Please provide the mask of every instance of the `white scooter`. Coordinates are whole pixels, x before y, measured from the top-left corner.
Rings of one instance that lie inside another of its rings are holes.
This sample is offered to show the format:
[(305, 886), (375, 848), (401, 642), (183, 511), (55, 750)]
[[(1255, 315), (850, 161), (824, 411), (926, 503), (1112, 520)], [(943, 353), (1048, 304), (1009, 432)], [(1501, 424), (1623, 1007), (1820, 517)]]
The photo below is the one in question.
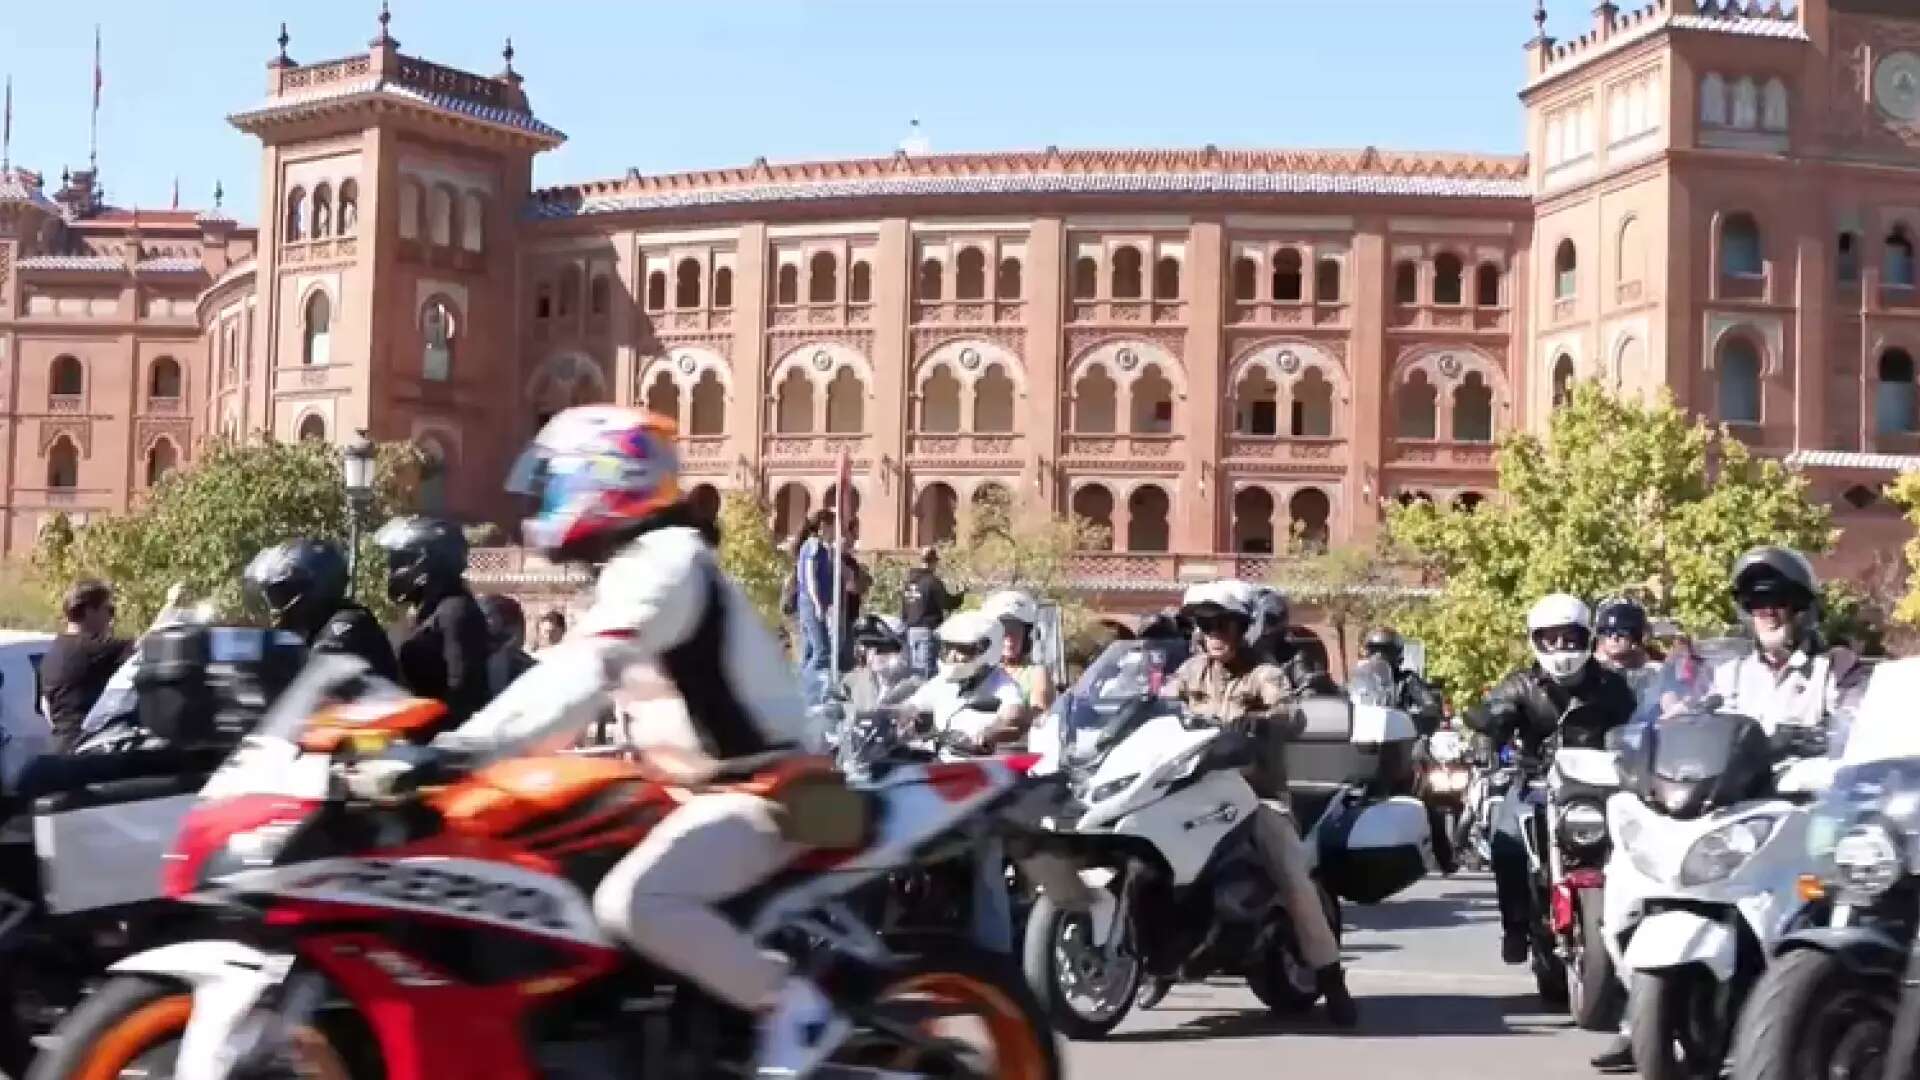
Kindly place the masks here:
[[(1126, 1017), (1145, 985), (1149, 998), (1174, 983), (1223, 974), (1243, 976), (1261, 1001), (1276, 1012), (1298, 1013), (1318, 1000), (1315, 974), (1301, 958), (1292, 925), (1254, 847), (1252, 828), (1259, 801), (1241, 773), (1254, 753), (1250, 741), (1205, 721), (1189, 721), (1177, 704), (1139, 693), (1119, 679), (1129, 696), (1053, 716), (1061, 728), (1045, 737), (1048, 759), (1040, 769), (1064, 769), (1074, 776), (1075, 803), (1047, 824), (1073, 843), (1093, 898), (1090, 912), (1075, 912), (1042, 893), (1028, 918), (1023, 953), (1025, 975), (1061, 1033), (1076, 1039), (1104, 1038)], [(1339, 915), (1329, 888), (1373, 902), (1410, 886), (1433, 865), (1425, 807), (1411, 796), (1383, 799), (1358, 786), (1338, 792), (1306, 839), (1329, 921), (1338, 933)], [(1404, 712), (1372, 705), (1355, 706), (1330, 698), (1356, 743), (1396, 746), (1410, 769), (1415, 729)]]
[(1807, 841), (1810, 802), (1832, 777), (1818, 729), (1783, 727), (1770, 738), (1758, 722), (1742, 716), (1704, 711), (1625, 729), (1617, 740), (1626, 790), (1608, 801), (1608, 822), (1617, 846), (1606, 870), (1604, 933), (1617, 968), (1630, 985), (1629, 1023), (1636, 1067), (1647, 1080), (1718, 1078), (1725, 1062), (1739, 1013), (1762, 974), (1773, 947), (1800, 908), (1795, 882), (1811, 865)]

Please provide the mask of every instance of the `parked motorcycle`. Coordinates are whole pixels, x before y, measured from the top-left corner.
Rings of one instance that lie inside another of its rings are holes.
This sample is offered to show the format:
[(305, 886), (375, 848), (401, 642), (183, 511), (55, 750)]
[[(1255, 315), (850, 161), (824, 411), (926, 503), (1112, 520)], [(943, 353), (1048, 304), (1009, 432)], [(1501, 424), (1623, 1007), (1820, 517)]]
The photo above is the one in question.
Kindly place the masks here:
[(1442, 727), (1424, 738), (1416, 756), (1418, 764), (1415, 793), (1428, 808), (1438, 864), (1443, 873), (1452, 874), (1463, 864), (1464, 853), (1457, 843), (1464, 816), (1467, 795), (1473, 779), (1466, 737), (1455, 727)]
[(1629, 1018), (1635, 1063), (1647, 1080), (1718, 1077), (1728, 1056), (1734, 1029), (1781, 935), (1802, 917), (1796, 879), (1810, 866), (1806, 843), (1810, 802), (1831, 775), (1819, 729), (1782, 726), (1772, 739), (1754, 719), (1730, 714), (1695, 711), (1624, 729), (1617, 742), (1626, 790), (1608, 800), (1608, 823), (1618, 846), (1606, 869), (1604, 928), (1613, 957), (1630, 986)]
[[(113, 979), (63, 1022), (32, 1080), (78, 1080), (167, 1067), (185, 1075), (295, 1075), (341, 1077), (705, 1076), (742, 1067), (754, 1044), (752, 1020), (618, 946), (594, 922), (588, 898), (604, 873), (685, 796), (615, 757), (524, 757), (472, 771), (430, 757), (409, 775), (418, 788), (380, 799), (354, 795), (363, 762), (444, 718), (441, 704), (410, 699), (347, 657), (318, 658), (208, 784), (183, 826), (164, 878), (169, 895), (224, 911), (219, 934), (142, 953), (113, 965)], [(1010, 967), (956, 936), (885, 942), (840, 902), (849, 891), (919, 860), (921, 852), (968, 830), (1020, 826), (1031, 758), (900, 767), (862, 796), (815, 759), (784, 758), (722, 778), (781, 800), (814, 852), (731, 906), (753, 936), (840, 992), (854, 1030), (834, 1064), (911, 1076), (987, 1075), (1052, 1080), (1061, 1067), (1044, 1015)], [(983, 1044), (973, 1048), (945, 1037), (944, 1023), (978, 1021)]]

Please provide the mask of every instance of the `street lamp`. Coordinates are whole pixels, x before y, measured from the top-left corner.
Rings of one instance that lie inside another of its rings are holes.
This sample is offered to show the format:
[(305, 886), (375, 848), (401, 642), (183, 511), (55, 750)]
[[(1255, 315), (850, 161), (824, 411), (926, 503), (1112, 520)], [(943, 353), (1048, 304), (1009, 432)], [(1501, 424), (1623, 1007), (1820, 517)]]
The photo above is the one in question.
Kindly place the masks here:
[(349, 546), (349, 595), (351, 595), (357, 577), (361, 520), (372, 503), (376, 450), (366, 431), (358, 430), (356, 438), (342, 449), (342, 479), (348, 502)]

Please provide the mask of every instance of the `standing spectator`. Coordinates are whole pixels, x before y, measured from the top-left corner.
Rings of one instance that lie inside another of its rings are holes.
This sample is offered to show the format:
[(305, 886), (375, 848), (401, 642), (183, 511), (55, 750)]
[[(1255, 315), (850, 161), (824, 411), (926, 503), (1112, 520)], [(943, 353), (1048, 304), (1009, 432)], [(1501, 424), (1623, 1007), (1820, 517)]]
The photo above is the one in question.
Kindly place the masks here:
[(479, 598), (478, 603), (487, 621), (494, 649), (488, 661), (489, 684), (492, 696), (496, 696), (534, 665), (535, 661), (525, 650), (525, 621), (522, 606), (513, 597), (497, 594), (488, 594)]
[(821, 510), (814, 517), (808, 538), (801, 548), (796, 566), (799, 621), (802, 639), (802, 673), (809, 701), (817, 705), (822, 701), (832, 682), (829, 672), (833, 662), (828, 620), (831, 616), (833, 589), (833, 552), (834, 515), (832, 510)]
[(111, 635), (116, 612), (112, 590), (102, 582), (90, 579), (77, 582), (62, 600), (66, 629), (55, 638), (41, 664), (42, 687), (53, 731), (55, 752), (70, 752), (80, 736), (83, 721), (119, 667), (133, 654), (133, 642)]
[(858, 520), (851, 520), (846, 524), (842, 544), (842, 584), (843, 592), (839, 634), (840, 658), (836, 681), (839, 674), (852, 671), (855, 667), (854, 646), (854, 628), (863, 612), (865, 598), (872, 585), (872, 574), (855, 556), (859, 538)]
[(903, 592), (903, 621), (906, 625), (909, 660), (915, 673), (924, 678), (933, 678), (937, 662), (936, 631), (948, 615), (959, 607), (965, 592), (950, 594), (937, 573), (939, 557), (936, 547), (928, 546), (922, 553), (921, 564), (909, 574)]
[(558, 609), (549, 609), (539, 620), (535, 654), (541, 653), (557, 645), (565, 638), (567, 630), (567, 621), (565, 615)]

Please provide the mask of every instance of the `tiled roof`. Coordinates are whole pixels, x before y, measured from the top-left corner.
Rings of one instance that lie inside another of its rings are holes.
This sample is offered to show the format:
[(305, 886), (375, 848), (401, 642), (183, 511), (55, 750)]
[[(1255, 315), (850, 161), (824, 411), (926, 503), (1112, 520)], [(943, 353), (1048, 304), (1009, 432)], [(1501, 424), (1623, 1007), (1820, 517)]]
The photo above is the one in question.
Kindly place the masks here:
[(25, 202), (34, 204), (53, 214), (59, 213), (59, 207), (47, 197), (38, 187), (30, 185), (12, 174), (0, 173), (0, 202)]
[(199, 259), (183, 256), (166, 256), (144, 260), (137, 264), (136, 270), (145, 273), (197, 273), (205, 271), (204, 265)]
[(1908, 473), (1920, 470), (1920, 456), (1912, 455), (1881, 454), (1839, 451), (1822, 451), (1800, 450), (1787, 455), (1785, 462), (1791, 468), (1838, 468)]
[(528, 212), (535, 218), (558, 218), (620, 212), (824, 199), (958, 195), (1307, 194), (1522, 199), (1530, 196), (1525, 158), (1388, 153), (1370, 149), (1359, 151), (1231, 151), (1207, 150), (1057, 151), (878, 158), (770, 166), (763, 160), (747, 168), (628, 178), (545, 190), (535, 195)]
[(166, 210), (132, 209), (114, 207), (104, 209), (76, 220), (74, 226), (81, 228), (91, 225), (127, 225), (138, 224), (142, 226), (193, 225), (198, 220), (196, 211), (170, 209)]
[(563, 132), (537, 119), (531, 113), (472, 101), (457, 96), (424, 90), (376, 76), (342, 83), (321, 92), (296, 97), (270, 100), (259, 107), (230, 116), (228, 121), (244, 130), (259, 123), (311, 109), (319, 105), (341, 104), (378, 97), (397, 98), (416, 105), (523, 132), (557, 144), (566, 138)]
[(1791, 18), (1777, 18), (1768, 16), (1701, 14), (1697, 15), (1676, 15), (1669, 22), (1676, 29), (1700, 30), (1756, 37), (1806, 41), (1810, 39), (1803, 27)]
[[(17, 266), (22, 270), (106, 272), (126, 272), (126, 261), (119, 255), (38, 255), (21, 259)], [(205, 269), (199, 259), (177, 256), (166, 256), (141, 261), (136, 268), (141, 273), (200, 273)]]
[(1796, 9), (1777, 0), (1702, 0), (1696, 13), (1689, 14), (1674, 13), (1672, 0), (1655, 0), (1640, 8), (1619, 13), (1610, 33), (1591, 31), (1571, 40), (1554, 42), (1548, 55), (1546, 70), (1539, 72), (1533, 82), (1548, 81), (1604, 55), (1609, 55), (1665, 30), (1686, 30), (1785, 40), (1810, 41), (1799, 21)]

